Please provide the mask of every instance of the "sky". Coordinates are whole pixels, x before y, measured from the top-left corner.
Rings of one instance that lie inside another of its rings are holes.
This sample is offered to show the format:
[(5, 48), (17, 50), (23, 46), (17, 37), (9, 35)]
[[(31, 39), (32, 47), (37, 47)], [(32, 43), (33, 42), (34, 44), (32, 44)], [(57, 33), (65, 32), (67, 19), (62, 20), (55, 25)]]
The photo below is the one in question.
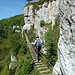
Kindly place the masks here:
[(17, 15), (22, 14), (22, 10), (23, 8), (27, 3), (27, 1), (25, 0), (0, 0), (0, 20), (3, 19), (11, 17)]

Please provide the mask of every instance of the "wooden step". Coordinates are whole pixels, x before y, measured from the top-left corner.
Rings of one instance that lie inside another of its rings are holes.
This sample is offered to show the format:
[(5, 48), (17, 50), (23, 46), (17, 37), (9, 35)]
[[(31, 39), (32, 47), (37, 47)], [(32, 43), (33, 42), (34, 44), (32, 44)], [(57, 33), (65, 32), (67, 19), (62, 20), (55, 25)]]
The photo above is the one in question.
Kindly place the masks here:
[(45, 65), (43, 64), (39, 65), (41, 64), (35, 66), (38, 67), (45, 67)]
[(38, 68), (38, 70), (44, 70), (49, 68), (46, 67), (42, 67)]
[(52, 75), (50, 74), (40, 74), (43, 75)]
[(34, 63), (40, 63), (41, 61), (42, 60), (39, 61), (35, 59), (33, 59)]
[(44, 71), (39, 71), (39, 73), (48, 73), (50, 71), (48, 70), (42, 70)]
[(35, 65), (42, 65), (43, 63), (42, 62), (38, 63), (40, 62), (36, 62)]

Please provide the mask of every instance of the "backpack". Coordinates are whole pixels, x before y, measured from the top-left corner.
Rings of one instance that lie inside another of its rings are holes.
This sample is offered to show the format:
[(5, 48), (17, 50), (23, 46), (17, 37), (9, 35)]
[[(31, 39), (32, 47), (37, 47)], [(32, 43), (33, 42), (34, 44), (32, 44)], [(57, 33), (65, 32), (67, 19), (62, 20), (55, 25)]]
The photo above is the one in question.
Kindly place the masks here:
[(36, 47), (41, 47), (41, 42), (39, 38), (37, 41), (36, 39)]

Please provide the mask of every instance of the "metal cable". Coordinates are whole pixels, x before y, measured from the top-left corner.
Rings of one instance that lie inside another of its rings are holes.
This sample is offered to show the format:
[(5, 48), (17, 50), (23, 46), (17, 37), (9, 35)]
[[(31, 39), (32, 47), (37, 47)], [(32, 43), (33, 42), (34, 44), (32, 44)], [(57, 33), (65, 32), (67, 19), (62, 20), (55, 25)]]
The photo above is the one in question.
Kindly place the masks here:
[[(50, 61), (49, 63), (48, 61), (43, 55), (40, 51), (38, 51), (45, 61), (52, 67), (53, 67), (55, 66), (51, 65)], [(54, 69), (59, 75), (59, 72), (54, 68)], [(25, 33), (24, 34), (25, 36)]]
[[(50, 61), (49, 63), (48, 61), (43, 55), (40, 51), (38, 51), (45, 61), (52, 67), (53, 67), (55, 66), (51, 65)], [(59, 75), (59, 72), (54, 68), (54, 69)]]

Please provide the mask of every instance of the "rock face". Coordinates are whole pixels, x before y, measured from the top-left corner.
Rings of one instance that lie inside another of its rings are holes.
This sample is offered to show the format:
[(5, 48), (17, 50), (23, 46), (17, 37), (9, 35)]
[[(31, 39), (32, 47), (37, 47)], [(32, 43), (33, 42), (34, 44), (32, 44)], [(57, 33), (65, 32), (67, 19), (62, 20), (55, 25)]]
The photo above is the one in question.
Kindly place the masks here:
[(47, 3), (49, 2), (44, 2), (44, 4), (40, 5), (37, 6), (41, 9), (38, 10), (33, 8), (35, 7), (32, 5), (28, 5), (23, 8), (23, 12), (24, 16), (25, 25), (29, 24), (30, 27), (30, 24), (34, 24), (34, 28), (36, 29), (38, 35), (40, 36), (39, 32), (42, 32), (44, 34), (46, 30), (46, 29), (40, 27), (40, 21), (43, 20), (46, 22), (51, 22), (52, 20), (52, 29), (54, 24), (55, 24), (55, 17), (56, 17), (58, 13), (58, 11), (57, 6), (58, 8), (57, 3), (58, 2), (54, 1), (51, 3), (52, 2)]
[(17, 62), (16, 57), (13, 55), (11, 55), (11, 61), (9, 65), (9, 69), (15, 69), (16, 65), (15, 62)]
[(60, 36), (58, 46), (58, 57), (60, 65), (61, 75), (75, 75), (75, 0), (59, 0), (59, 7), (60, 21)]

